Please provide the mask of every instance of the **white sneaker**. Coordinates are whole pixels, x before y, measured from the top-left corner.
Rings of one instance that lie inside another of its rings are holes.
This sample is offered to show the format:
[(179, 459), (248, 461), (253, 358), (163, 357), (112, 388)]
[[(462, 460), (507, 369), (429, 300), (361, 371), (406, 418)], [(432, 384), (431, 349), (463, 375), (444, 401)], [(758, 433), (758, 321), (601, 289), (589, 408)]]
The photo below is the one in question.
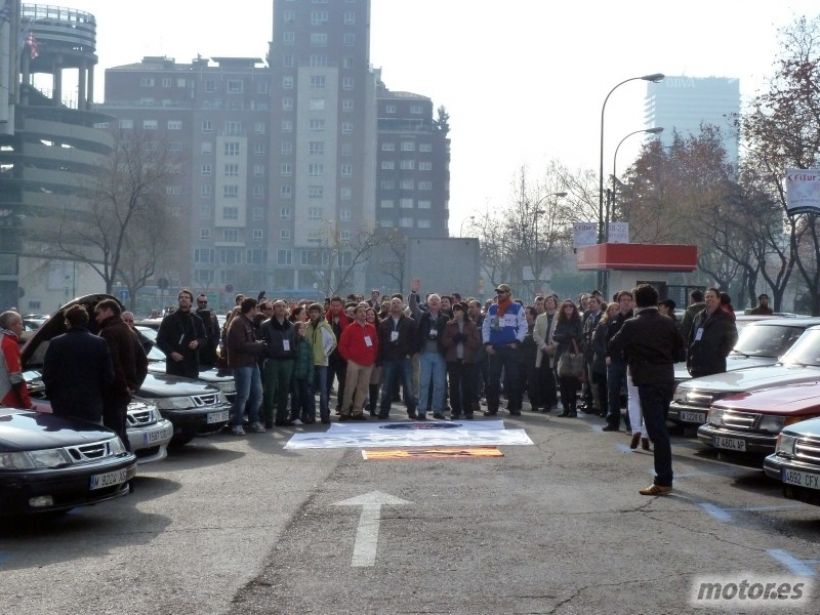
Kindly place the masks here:
[(241, 425), (236, 425), (232, 427), (231, 432), (234, 435), (238, 436), (242, 436), (246, 435), (246, 433), (244, 429)]
[(254, 433), (265, 433), (266, 431), (265, 427), (260, 423), (258, 422), (253, 422), (249, 427), (250, 431)]

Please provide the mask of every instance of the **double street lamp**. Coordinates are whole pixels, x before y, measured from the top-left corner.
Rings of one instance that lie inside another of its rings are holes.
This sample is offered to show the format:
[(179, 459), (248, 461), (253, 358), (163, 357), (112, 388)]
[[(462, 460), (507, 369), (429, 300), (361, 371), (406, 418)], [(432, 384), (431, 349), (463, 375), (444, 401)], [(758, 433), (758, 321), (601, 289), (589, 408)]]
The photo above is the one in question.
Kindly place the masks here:
[(537, 201), (535, 205), (534, 216), (534, 250), (534, 270), (533, 274), (534, 282), (534, 289), (537, 294), (540, 287), (540, 268), (538, 244), (538, 220), (540, 216), (546, 212), (539, 207), (545, 201), (550, 198), (556, 199), (566, 197), (568, 193), (563, 191), (546, 195)]

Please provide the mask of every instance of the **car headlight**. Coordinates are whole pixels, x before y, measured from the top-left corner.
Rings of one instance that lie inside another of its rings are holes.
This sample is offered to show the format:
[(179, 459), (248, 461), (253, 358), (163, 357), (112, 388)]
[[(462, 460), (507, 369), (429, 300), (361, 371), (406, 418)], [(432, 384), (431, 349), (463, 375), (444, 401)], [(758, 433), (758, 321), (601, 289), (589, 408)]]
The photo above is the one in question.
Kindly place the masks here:
[(159, 409), (168, 410), (183, 410), (195, 407), (195, 405), (190, 397), (172, 397), (168, 398), (156, 399), (156, 404)]
[(776, 454), (792, 457), (794, 454), (794, 449), (797, 438), (792, 436), (781, 433), (777, 439), (776, 450)]
[(712, 425), (718, 426), (722, 426), (725, 411), (721, 409), (710, 409), (708, 416), (708, 423)]
[(764, 415), (761, 420), (759, 426), (759, 430), (774, 433), (780, 433), (784, 426), (786, 417), (774, 415)]
[(56, 449), (48, 449), (22, 452), (6, 453), (0, 453), (0, 470), (28, 470), (59, 467), (63, 465), (72, 463), (73, 460), (65, 449), (60, 448)]
[(119, 437), (115, 437), (108, 441), (108, 445), (111, 455), (117, 455), (126, 452), (125, 446), (124, 445)]

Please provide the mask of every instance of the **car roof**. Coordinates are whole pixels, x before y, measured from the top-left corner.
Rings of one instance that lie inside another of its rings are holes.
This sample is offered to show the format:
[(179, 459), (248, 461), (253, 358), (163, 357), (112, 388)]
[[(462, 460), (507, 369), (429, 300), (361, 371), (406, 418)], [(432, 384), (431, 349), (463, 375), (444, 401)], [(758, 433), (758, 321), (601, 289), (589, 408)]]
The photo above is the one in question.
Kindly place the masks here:
[(820, 317), (812, 317), (808, 318), (777, 318), (761, 320), (749, 323), (749, 326), (768, 326), (772, 325), (793, 327), (808, 328), (815, 326), (820, 326)]

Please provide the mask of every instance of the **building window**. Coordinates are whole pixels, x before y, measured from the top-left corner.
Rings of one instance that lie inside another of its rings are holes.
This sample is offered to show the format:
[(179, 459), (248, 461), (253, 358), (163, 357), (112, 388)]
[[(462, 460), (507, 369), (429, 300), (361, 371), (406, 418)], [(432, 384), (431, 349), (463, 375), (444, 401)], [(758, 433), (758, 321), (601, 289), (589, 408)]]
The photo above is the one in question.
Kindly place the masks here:
[(413, 114), (420, 115), (423, 113), (423, 109), (422, 105), (414, 104), (410, 106), (410, 113)]
[(294, 67), (295, 63), (294, 55), (290, 54), (285, 54), (282, 56), (283, 66), (289, 68), (290, 68)]
[(183, 145), (181, 142), (173, 141), (168, 143), (168, 148), (169, 152), (175, 153), (179, 153), (183, 151)]
[(356, 39), (355, 33), (345, 33), (343, 36), (343, 45), (346, 46), (351, 47), (355, 45)]
[(263, 185), (257, 184), (253, 185), (252, 194), (254, 198), (259, 199), (263, 198), (265, 194), (265, 190)]
[(388, 219), (384, 219), (380, 221), (379, 226), (382, 228), (392, 228), (394, 225), (393, 221)]
[(417, 185), (419, 190), (422, 190), (427, 191), (432, 190), (432, 182), (430, 181), (419, 181)]
[[(292, 265), (292, 257), (291, 250), (285, 249), (279, 249), (277, 256), (277, 264), (282, 265)], [(287, 232), (288, 240), (290, 236), (289, 231), (283, 228), (281, 235), (283, 235)]]
[(420, 143), (418, 148), (419, 152), (423, 152), (427, 153), (432, 152), (432, 144), (430, 143)]
[(324, 175), (324, 165), (320, 163), (310, 163), (308, 166), (308, 175), (312, 177), (318, 177)]
[(345, 90), (352, 90), (354, 86), (354, 81), (353, 77), (343, 77), (342, 84), (342, 88)]
[(309, 119), (309, 130), (313, 132), (320, 132), (324, 131), (325, 127), (325, 119)]
[(285, 23), (294, 23), (296, 19), (296, 16), (295, 11), (291, 10), (285, 10), (283, 13), (283, 19)]
[(311, 46), (316, 47), (327, 47), (328, 38), (327, 33), (321, 32), (313, 32), (310, 36), (310, 42)]
[(254, 207), (252, 210), (252, 217), (253, 221), (260, 221), (264, 220), (264, 208), (260, 207)]
[(344, 201), (348, 201), (352, 199), (352, 192), (351, 188), (347, 187), (342, 187), (340, 190), (340, 200)]
[(234, 177), (239, 175), (239, 164), (224, 164), (224, 176), (229, 177)]
[(352, 177), (353, 173), (353, 164), (342, 164), (340, 168), (340, 175), (343, 177)]
[(150, 77), (142, 77), (140, 80), (140, 86), (145, 87), (154, 87), (155, 83), (155, 82), (154, 78)]
[(257, 93), (260, 94), (267, 94), (268, 92), (268, 82), (266, 81), (261, 81), (257, 83)]
[(213, 270), (204, 269), (206, 270), (199, 269), (195, 271), (195, 278), (198, 283), (203, 285), (207, 285), (213, 282)]
[(266, 130), (266, 126), (264, 122), (255, 122), (254, 125), (254, 133), (257, 134), (265, 134)]
[[(223, 207), (223, 219), (228, 220), (238, 220), (238, 214), (239, 212), (237, 207)], [(227, 235), (227, 229), (225, 235), (226, 240), (230, 240)], [(233, 229), (235, 233), (237, 229)], [(236, 239), (231, 240), (236, 242)]]
[(210, 164), (203, 164), (201, 167), (201, 175), (204, 176), (210, 176), (212, 173), (212, 165)]
[(253, 175), (257, 177), (264, 176), (265, 174), (265, 166), (260, 164), (255, 164), (253, 167)]
[(308, 195), (310, 199), (322, 199), (324, 196), (324, 187), (320, 185), (312, 185), (308, 187)]
[(309, 144), (309, 155), (324, 155), (324, 141), (310, 141)]
[(410, 152), (415, 151), (415, 143), (412, 141), (405, 141), (401, 142), (401, 151), (404, 152)]
[(284, 162), (286, 163), (280, 163), (280, 175), (283, 176), (287, 177), (292, 175), (292, 167), (291, 163)]
[(187, 80), (184, 78), (178, 78), (176, 84), (178, 89), (179, 88), (185, 88), (187, 85)]
[(231, 136), (237, 136), (242, 134), (242, 126), (241, 122), (237, 121), (226, 121), (225, 126), (225, 134)]
[(420, 228), (431, 228), (431, 221), (428, 219), (418, 219), (417, 222), (417, 227)]
[(323, 211), (321, 207), (308, 207), (308, 220), (321, 220), (323, 216)]
[(326, 79), (324, 75), (310, 75), (310, 87), (316, 89), (322, 89), (326, 87)]
[(318, 25), (322, 25), (328, 22), (329, 14), (328, 16), (328, 11), (322, 10), (313, 10), (310, 14), (310, 24), (315, 26)]
[(285, 89), (293, 89), (294, 87), (294, 78), (291, 76), (284, 76), (282, 80), (282, 88)]
[(381, 151), (390, 152), (391, 152), (395, 151), (396, 147), (394, 142), (382, 142), (381, 147)]
[(145, 119), (147, 120), (143, 120), (142, 126), (143, 130), (157, 130), (158, 126), (158, 121), (156, 120), (151, 120)]
[(311, 98), (309, 102), (309, 111), (325, 111), (325, 99), (317, 98)]
[(182, 187), (177, 185), (167, 185), (166, 188), (166, 195), (171, 196), (178, 196), (182, 194)]
[(384, 190), (391, 190), (395, 189), (397, 183), (393, 180), (380, 180), (380, 188)]
[(342, 65), (344, 69), (352, 69), (354, 63), (353, 58), (349, 56), (344, 56), (346, 57), (343, 57)]
[(132, 119), (122, 119), (120, 120), (119, 121), (119, 127), (122, 129), (133, 129), (134, 124)]
[(415, 161), (411, 159), (405, 159), (400, 161), (400, 169), (405, 170), (413, 170), (415, 167)]
[(216, 85), (214, 80), (209, 79), (205, 81), (205, 83), (204, 88), (206, 93), (212, 93), (216, 91)]
[(194, 250), (194, 262), (198, 264), (210, 264), (214, 263), (214, 250), (211, 248), (198, 248)]
[(351, 99), (343, 99), (342, 104), (342, 110), (345, 112), (352, 112), (354, 108), (354, 101)]
[(293, 122), (290, 120), (282, 120), (281, 125), (281, 132), (289, 133), (293, 131)]
[(342, 122), (341, 125), (341, 133), (344, 135), (349, 135), (353, 133), (353, 123), (351, 122)]
[(223, 198), (238, 198), (239, 192), (239, 185), (223, 185)]
[(419, 171), (431, 171), (432, 169), (432, 162), (428, 161), (420, 161), (418, 167)]
[(352, 156), (353, 150), (352, 143), (348, 142), (343, 142), (340, 147), (340, 155), (343, 157), (348, 157)]
[(264, 233), (263, 229), (253, 229), (252, 232), (252, 239), (256, 241), (259, 241), (264, 239)]
[(414, 202), (412, 198), (402, 198), (400, 201), (400, 207), (406, 209), (412, 209), (414, 205)]
[(399, 226), (405, 228), (412, 228), (413, 226), (413, 222), (414, 222), (412, 217), (402, 217), (399, 221)]
[(356, 25), (356, 13), (352, 11), (346, 11), (344, 14), (343, 21), (345, 25)]
[(161, 84), (163, 88), (168, 88), (172, 87), (174, 81), (170, 78), (164, 78), (161, 80)]
[(283, 141), (280, 146), (280, 153), (283, 155), (289, 155), (293, 153), (293, 143), (288, 141)]
[(295, 42), (295, 32), (291, 31), (283, 32), (282, 41), (284, 45), (293, 45)]
[(413, 179), (403, 179), (400, 183), (400, 188), (403, 190), (413, 190), (415, 187), (415, 183)]
[(391, 170), (395, 169), (395, 162), (390, 160), (383, 160), (381, 163), (381, 169), (386, 170)]
[(203, 120), (202, 123), (202, 132), (204, 133), (211, 132), (215, 129), (213, 129), (213, 124), (211, 120)]
[(234, 94), (243, 93), (243, 80), (228, 80), (226, 89), (228, 93)]
[(211, 196), (212, 192), (212, 188), (210, 184), (204, 184), (200, 186), (200, 193), (202, 197), (207, 197)]
[(265, 154), (266, 152), (266, 147), (265, 143), (256, 143), (254, 146), (254, 153), (257, 154)]
[(294, 101), (293, 98), (289, 97), (284, 97), (282, 100), (282, 109), (286, 111), (288, 111), (292, 110), (294, 105)]
[(380, 207), (386, 209), (392, 209), (394, 206), (394, 201), (391, 199), (382, 199), (380, 203)]
[(283, 219), (290, 219), (291, 217), (291, 209), (288, 207), (284, 207), (280, 209), (280, 218)]
[(280, 187), (280, 197), (284, 199), (290, 199), (292, 196), (292, 186), (288, 184), (285, 184)]
[(167, 123), (167, 130), (181, 130), (183, 126), (183, 122), (180, 120), (168, 120)]
[(397, 111), (396, 105), (390, 104), (389, 104), (385, 106), (385, 113), (390, 114), (395, 114)]
[(200, 147), (202, 155), (203, 154), (212, 154), (213, 150), (213, 146), (212, 142), (206, 141), (208, 142), (202, 142)]
[(341, 209), (340, 212), (340, 220), (343, 221), (350, 221), (352, 218), (352, 211), (349, 209)]
[(328, 64), (328, 59), (326, 55), (317, 54), (313, 54), (309, 56), (309, 66), (314, 67), (326, 67)]
[(417, 203), (417, 207), (420, 209), (431, 209), (431, 201), (429, 200), (419, 200)]
[(224, 143), (224, 156), (238, 156), (239, 154), (240, 143), (238, 142), (229, 141)]

